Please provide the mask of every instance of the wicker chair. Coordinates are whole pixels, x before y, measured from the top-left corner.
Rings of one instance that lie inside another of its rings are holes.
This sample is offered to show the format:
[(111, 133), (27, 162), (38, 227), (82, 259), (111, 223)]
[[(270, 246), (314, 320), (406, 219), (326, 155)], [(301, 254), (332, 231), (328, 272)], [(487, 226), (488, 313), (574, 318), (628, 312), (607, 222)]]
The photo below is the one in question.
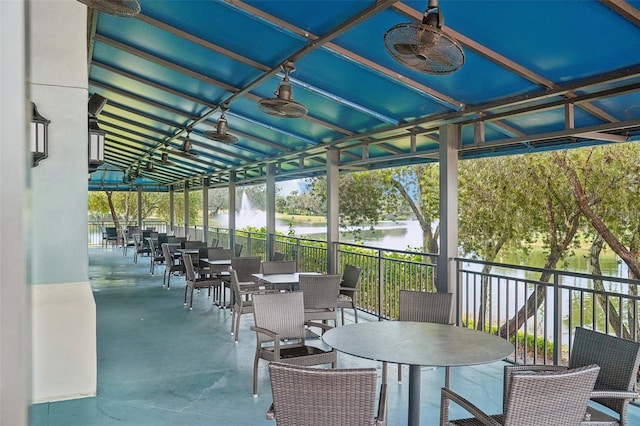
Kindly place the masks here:
[(198, 249), (202, 247), (207, 247), (207, 243), (202, 241), (185, 241), (184, 243), (184, 247), (182, 248), (189, 249)]
[(593, 404), (589, 406), (583, 425), (613, 425), (628, 426), (627, 414), (629, 402), (640, 396), (635, 390), (640, 359), (640, 343), (601, 333), (577, 326), (570, 356), (568, 366), (530, 365), (517, 365), (505, 367), (505, 392), (507, 392), (509, 376), (518, 372), (562, 371), (568, 368), (576, 368), (591, 364), (597, 364), (601, 369), (591, 397), (593, 401), (610, 409), (619, 414), (617, 419), (595, 408)]
[(262, 263), (262, 274), (276, 274), (293, 273), (297, 272), (297, 267), (295, 261), (270, 261)]
[(250, 328), (256, 332), (256, 351), (254, 360), (253, 379), (253, 396), (258, 397), (258, 367), (260, 359), (304, 366), (318, 365), (330, 363), (334, 369), (337, 365), (337, 354), (335, 349), (326, 350), (319, 347), (306, 345), (305, 335), (306, 335), (305, 325), (330, 329), (327, 325), (319, 323), (308, 323), (304, 321), (304, 305), (302, 292), (279, 292), (252, 295), (255, 325)]
[(149, 239), (150, 255), (150, 274), (154, 276), (155, 264), (161, 264), (165, 262), (165, 258), (163, 252), (162, 254), (161, 245), (159, 248), (157, 245), (157, 240)]
[(237, 272), (238, 280), (241, 286), (255, 286), (256, 284), (253, 274), (259, 273), (261, 268), (262, 260), (260, 256), (247, 256), (243, 257), (236, 257), (231, 259), (231, 268)]
[[(262, 267), (261, 272), (266, 275), (281, 274), (288, 274), (297, 272), (297, 265), (296, 261), (268, 261), (262, 263)], [(293, 290), (293, 285), (289, 284), (269, 284), (271, 288), (285, 290)]]
[[(220, 294), (224, 294), (225, 287), (225, 282), (229, 282), (229, 275), (228, 271), (229, 267), (229, 263), (222, 265), (212, 265), (203, 261), (200, 261), (200, 275), (208, 275), (219, 280), (219, 285), (214, 288), (214, 299), (217, 303), (221, 298)], [(204, 248), (200, 247), (200, 252), (205, 254), (200, 256), (209, 260), (228, 260), (234, 258), (233, 250), (219, 247), (208, 247)]]
[(110, 242), (113, 248), (116, 246), (118, 242), (118, 231), (116, 227), (105, 227), (103, 231), (103, 245), (106, 247)]
[(143, 239), (142, 234), (137, 233), (133, 235), (135, 246), (133, 262), (134, 264), (138, 264), (137, 263), (138, 254), (150, 254), (150, 250), (149, 246), (144, 244), (144, 240)]
[[(489, 416), (477, 407), (459, 395), (446, 388), (441, 388), (441, 405), (440, 426), (459, 425), (464, 426), (487, 425), (505, 426), (516, 425), (548, 425), (579, 426), (583, 421), (588, 405), (591, 392), (594, 387), (600, 367), (596, 365), (589, 365), (578, 368), (537, 374), (517, 372), (510, 375), (508, 391), (504, 396), (504, 410), (502, 414)], [(462, 407), (474, 416), (473, 418), (456, 420), (449, 420), (449, 410), (450, 400)]]
[(276, 252), (278, 251), (274, 252), (273, 256), (271, 260), (274, 261), (281, 261), (285, 260), (285, 254), (281, 252)]
[(300, 275), (299, 280), (299, 287), (303, 294), (304, 306), (304, 315), (305, 321), (318, 320), (324, 323), (329, 320), (333, 321), (333, 325), (337, 327), (337, 297), (341, 279), (341, 275)]
[[(258, 285), (252, 274), (259, 273), (261, 269), (262, 258), (259, 256), (246, 256), (244, 257), (235, 257), (231, 259), (231, 269), (235, 270), (237, 274), (240, 287), (244, 290), (257, 289)], [(221, 306), (225, 306), (226, 302), (225, 297), (225, 291), (228, 286), (230, 289), (230, 279), (225, 277), (221, 286)], [(230, 291), (230, 302), (232, 306), (234, 303), (233, 296), (234, 298), (233, 292)]]
[(356, 300), (356, 296), (362, 271), (362, 268), (351, 265), (346, 265), (343, 272), (341, 285), (337, 303), (337, 307), (341, 309), (341, 318), (343, 326), (345, 322), (344, 315), (344, 308), (353, 309), (354, 313), (355, 322), (358, 323)]
[(122, 230), (122, 236), (123, 256), (126, 256), (129, 247), (135, 247), (135, 243), (133, 235), (140, 232), (138, 226), (128, 226), (127, 228)]
[(172, 243), (165, 243), (161, 245), (165, 260), (165, 269), (163, 279), (163, 286), (170, 290), (170, 280), (171, 276), (175, 273), (184, 274), (186, 270), (184, 264), (178, 259), (173, 254), (180, 248), (180, 244)]
[(253, 313), (253, 305), (252, 296), (256, 294), (262, 294), (278, 290), (266, 290), (251, 286), (243, 286), (243, 285), (238, 276), (238, 270), (231, 268), (230, 273), (230, 280), (233, 306), (232, 310), (231, 331), (231, 335), (233, 335), (235, 344), (238, 344), (239, 338), (239, 328), (240, 318), (242, 314)]
[(377, 377), (375, 368), (347, 369), (327, 369), (293, 366), (287, 364), (272, 362), (269, 366), (273, 399), (273, 414), (278, 426), (291, 426), (362, 425), (384, 425), (386, 418), (386, 396), (381, 392), (377, 418), (375, 414), (376, 407)]
[[(423, 322), (445, 324), (450, 324), (451, 315), (453, 303), (453, 295), (450, 293), (425, 292), (400, 290), (400, 304), (399, 321)], [(402, 365), (398, 364), (398, 381), (402, 383)]]
[(208, 277), (204, 278), (197, 278), (192, 258), (190, 254), (185, 253), (183, 256), (186, 273), (186, 281), (184, 297), (184, 306), (187, 306), (187, 293), (190, 288), (190, 298), (189, 309), (192, 310), (193, 300), (193, 294), (195, 289), (208, 288), (208, 296), (211, 297), (211, 289), (219, 285), (221, 281), (217, 278)]

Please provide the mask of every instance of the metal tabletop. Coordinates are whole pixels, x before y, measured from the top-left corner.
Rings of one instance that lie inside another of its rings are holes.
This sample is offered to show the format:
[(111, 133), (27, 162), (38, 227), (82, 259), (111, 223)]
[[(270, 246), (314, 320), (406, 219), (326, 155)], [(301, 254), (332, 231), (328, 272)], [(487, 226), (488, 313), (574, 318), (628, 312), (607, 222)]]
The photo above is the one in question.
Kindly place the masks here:
[(252, 274), (254, 278), (257, 278), (258, 283), (264, 283), (269, 284), (275, 287), (282, 287), (289, 286), (290, 289), (295, 289), (299, 284), (299, 279), (300, 275), (322, 275), (317, 272), (297, 272), (295, 273), (271, 274), (264, 274), (260, 273)]

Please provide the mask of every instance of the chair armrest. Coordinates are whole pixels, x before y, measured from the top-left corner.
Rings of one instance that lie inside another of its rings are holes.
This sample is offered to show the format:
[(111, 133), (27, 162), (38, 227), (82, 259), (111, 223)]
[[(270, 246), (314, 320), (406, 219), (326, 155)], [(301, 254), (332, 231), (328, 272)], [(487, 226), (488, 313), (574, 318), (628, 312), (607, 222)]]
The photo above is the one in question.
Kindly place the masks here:
[(279, 336), (277, 333), (265, 328), (254, 326), (252, 326), (249, 328), (257, 333), (261, 333), (273, 338), (275, 342), (276, 341), (279, 341)]
[(441, 390), (441, 402), (440, 425), (445, 426), (449, 424), (449, 401), (453, 401), (470, 413), (483, 424), (489, 426), (500, 426), (500, 424), (481, 410), (476, 406), (464, 398), (449, 389), (443, 388)]
[(609, 389), (596, 389), (591, 392), (590, 398), (595, 399), (601, 398), (626, 399), (635, 399), (639, 397), (639, 393), (632, 391), (621, 390)]
[(343, 291), (348, 292), (355, 294), (357, 292), (357, 288), (350, 287), (346, 287), (340, 286), (339, 289), (339, 291)]
[(264, 288), (262, 289), (257, 286), (251, 286), (251, 288), (241, 289), (240, 291), (240, 295), (245, 295), (262, 294), (275, 293), (279, 293), (280, 291), (279, 290), (267, 289)]
[(318, 327), (323, 329), (324, 330), (330, 330), (334, 328), (333, 326), (326, 324), (316, 322), (312, 321), (305, 321), (305, 325), (306, 325), (310, 327)]

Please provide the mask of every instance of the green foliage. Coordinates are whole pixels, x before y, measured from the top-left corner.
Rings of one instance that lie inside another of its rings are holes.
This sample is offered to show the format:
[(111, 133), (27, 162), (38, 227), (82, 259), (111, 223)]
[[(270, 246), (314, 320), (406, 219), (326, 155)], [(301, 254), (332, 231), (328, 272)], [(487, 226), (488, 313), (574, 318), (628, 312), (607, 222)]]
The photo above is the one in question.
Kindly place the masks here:
[[(553, 342), (542, 337), (536, 337), (531, 332), (525, 335), (524, 331), (518, 331), (515, 336), (510, 336), (508, 340), (517, 347), (519, 352), (526, 351), (529, 357), (533, 357), (534, 351), (537, 357), (540, 359), (552, 360), (553, 352), (555, 347)], [(499, 329), (496, 325), (485, 324), (483, 330), (489, 334), (498, 335)], [(476, 329), (476, 325), (473, 319), (465, 318), (462, 321), (465, 327), (472, 329)]]
[[(125, 226), (137, 223), (138, 213), (138, 192), (113, 192), (111, 196), (116, 215), (121, 221), (120, 225)], [(169, 193), (142, 192), (142, 207), (141, 216), (142, 220), (154, 218), (169, 222)], [(93, 219), (101, 219), (106, 218), (110, 220), (111, 216), (106, 192), (89, 192), (88, 199), (88, 209), (89, 217)], [(200, 191), (190, 191), (189, 196), (189, 223), (195, 223), (202, 208), (202, 196)], [(174, 193), (174, 208), (176, 216), (176, 222), (181, 224), (184, 210), (184, 193)]]

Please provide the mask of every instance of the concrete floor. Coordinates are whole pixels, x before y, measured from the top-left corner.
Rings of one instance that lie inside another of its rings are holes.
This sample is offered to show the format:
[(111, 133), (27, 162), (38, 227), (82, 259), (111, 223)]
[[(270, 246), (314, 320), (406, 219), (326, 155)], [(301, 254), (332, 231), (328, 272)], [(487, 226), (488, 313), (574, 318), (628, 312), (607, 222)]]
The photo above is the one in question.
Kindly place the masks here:
[[(183, 307), (184, 279), (174, 276), (170, 290), (162, 289), (163, 266), (157, 267), (154, 277), (149, 274), (149, 258), (141, 257), (137, 266), (132, 263), (132, 253), (124, 257), (121, 249), (93, 247), (89, 250), (89, 273), (96, 301), (98, 353), (98, 388), (96, 397), (32, 405), (30, 424), (37, 426), (100, 426), (123, 425), (139, 426), (200, 425), (276, 425), (264, 417), (271, 400), (268, 370), (264, 361), (260, 366), (259, 398), (253, 399), (251, 387), (255, 337), (250, 328), (252, 315), (242, 316), (239, 345), (234, 345), (230, 330), (231, 313), (212, 304), (205, 291), (194, 295), (193, 311)], [(502, 362), (475, 367), (453, 368), (451, 378), (452, 388), (490, 413), (500, 412), (502, 402)], [(422, 425), (437, 425), (439, 420), (440, 387), (444, 384), (444, 370), (424, 368), (422, 376)], [(407, 425), (408, 367), (404, 367), (404, 384), (398, 384), (396, 366), (389, 367), (388, 425)], [(339, 354), (339, 367), (346, 368), (375, 366), (381, 371), (380, 363)], [(640, 425), (640, 410), (633, 406), (630, 424)], [(452, 418), (465, 415), (453, 407)]]

